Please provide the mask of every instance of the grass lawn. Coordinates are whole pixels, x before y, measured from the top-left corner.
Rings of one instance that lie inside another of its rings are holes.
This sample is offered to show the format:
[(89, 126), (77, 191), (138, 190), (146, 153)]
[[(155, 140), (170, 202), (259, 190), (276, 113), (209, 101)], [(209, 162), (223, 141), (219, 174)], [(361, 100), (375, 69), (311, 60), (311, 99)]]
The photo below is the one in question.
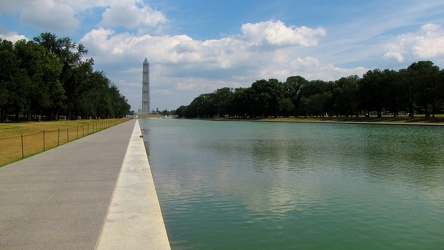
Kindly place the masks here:
[(16, 161), (25, 157), (30, 156), (66, 143), (118, 124), (126, 121), (129, 119), (104, 119), (102, 120), (86, 120), (39, 122), (2, 123), (0, 123), (0, 166)]
[(378, 123), (401, 124), (439, 124), (444, 125), (444, 115), (435, 115), (435, 117), (427, 117), (418, 115), (413, 118), (411, 118), (406, 115), (395, 117), (391, 115), (383, 115), (380, 119), (375, 116), (367, 117), (362, 116), (358, 117), (300, 117), (278, 118), (271, 118), (259, 119), (262, 121), (277, 121), (300, 122), (338, 122), (361, 123)]

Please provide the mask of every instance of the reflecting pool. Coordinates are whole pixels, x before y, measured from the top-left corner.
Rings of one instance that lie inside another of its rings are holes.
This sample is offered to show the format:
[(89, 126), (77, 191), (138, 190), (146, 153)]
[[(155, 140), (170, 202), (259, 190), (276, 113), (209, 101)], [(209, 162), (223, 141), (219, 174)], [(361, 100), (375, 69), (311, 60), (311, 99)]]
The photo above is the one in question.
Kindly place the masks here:
[(419, 249), (438, 249), (444, 246), (444, 127), (432, 126), (311, 123), (262, 122), (144, 119), (140, 121), (152, 171), (172, 249)]

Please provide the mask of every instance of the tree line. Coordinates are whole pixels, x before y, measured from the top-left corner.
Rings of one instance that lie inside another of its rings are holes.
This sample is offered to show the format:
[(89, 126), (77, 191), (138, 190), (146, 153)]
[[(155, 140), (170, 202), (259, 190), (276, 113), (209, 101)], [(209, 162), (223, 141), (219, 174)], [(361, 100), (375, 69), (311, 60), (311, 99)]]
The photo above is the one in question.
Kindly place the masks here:
[(412, 64), (407, 68), (396, 71), (387, 69), (383, 70), (376, 69), (367, 71), (361, 78), (355, 75), (341, 78), (335, 81), (307, 80), (301, 76), (289, 76), (284, 83), (276, 79), (258, 80), (249, 87), (232, 89), (227, 87), (218, 89), (212, 93), (201, 94), (197, 97), (187, 106), (180, 106), (175, 113), (180, 117), (197, 118), (227, 117), (240, 118), (252, 118), (302, 116), (322, 117), (327, 116), (335, 116), (342, 117), (366, 115), (374, 112), (379, 118), (385, 113), (389, 113), (396, 117), (404, 113), (412, 117), (417, 113), (421, 113), (428, 117), (444, 112), (444, 71), (430, 61), (419, 61)]
[(114, 84), (106, 77), (104, 72), (93, 70), (94, 58), (84, 59), (83, 57), (89, 51), (81, 44), (76, 44), (68, 37), (58, 38), (55, 34), (43, 33), (32, 40), (20, 40), (14, 43), (0, 38), (0, 122), (6, 121), (8, 117), (16, 121), (23, 120), (58, 120), (61, 116), (69, 119), (88, 118), (105, 118), (122, 117), (130, 112), (130, 106), (125, 98)]

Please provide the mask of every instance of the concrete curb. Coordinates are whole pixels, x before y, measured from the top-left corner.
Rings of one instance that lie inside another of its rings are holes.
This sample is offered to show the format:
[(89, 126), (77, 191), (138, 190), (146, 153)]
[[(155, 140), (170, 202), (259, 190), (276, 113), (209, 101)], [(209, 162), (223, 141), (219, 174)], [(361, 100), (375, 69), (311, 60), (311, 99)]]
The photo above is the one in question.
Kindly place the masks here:
[(154, 249), (158, 250), (171, 249), (161, 211), (150, 167), (143, 140), (140, 136), (141, 134), (139, 122), (136, 121), (134, 128), (122, 166), (101, 234), (97, 243), (96, 249)]

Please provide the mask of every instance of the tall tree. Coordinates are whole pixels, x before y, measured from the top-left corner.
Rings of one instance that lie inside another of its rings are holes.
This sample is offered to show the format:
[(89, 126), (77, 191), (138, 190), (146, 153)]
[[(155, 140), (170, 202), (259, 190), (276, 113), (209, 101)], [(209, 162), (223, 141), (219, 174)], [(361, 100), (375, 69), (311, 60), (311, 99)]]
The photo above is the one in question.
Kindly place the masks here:
[(320, 80), (314, 80), (308, 82), (302, 86), (299, 93), (301, 100), (301, 107), (300, 112), (305, 116), (323, 116), (331, 110), (331, 103), (333, 87), (334, 85), (331, 83)]
[(259, 80), (255, 82), (251, 85), (251, 89), (254, 95), (255, 104), (259, 112), (258, 113), (262, 116), (272, 116), (276, 117), (278, 113), (278, 103), (279, 99), (281, 99), (283, 92), (282, 84), (276, 79), (269, 79), (268, 81), (263, 79), (264, 80)]
[(444, 103), (444, 69), (441, 69), (438, 76), (438, 80), (437, 93), (438, 99), (442, 106)]
[(188, 116), (192, 118), (194, 117), (205, 118), (210, 118), (216, 115), (217, 113), (217, 109), (214, 102), (214, 95), (215, 94), (212, 93), (208, 94), (202, 94), (195, 98), (190, 104), (188, 108)]
[(290, 99), (291, 100), (294, 107), (293, 111), (295, 116), (297, 117), (300, 104), (301, 95), (300, 94), (300, 88), (309, 82), (304, 78), (300, 76), (291, 76), (286, 79), (286, 80), (283, 85), (283, 89), (284, 95), (285, 97)]
[(109, 87), (111, 103), (112, 107), (113, 115), (112, 117), (123, 117), (128, 114), (130, 113), (130, 105), (128, 104), (128, 100), (122, 95), (121, 94), (117, 87), (113, 84)]
[(361, 84), (360, 88), (361, 94), (360, 94), (363, 106), (368, 111), (376, 110), (378, 118), (382, 117), (382, 111), (386, 104), (387, 100), (387, 96), (388, 92), (386, 83), (383, 78), (383, 72), (378, 69), (370, 70), (365, 74), (360, 82)]
[(357, 95), (358, 91), (359, 77), (355, 75), (347, 77), (341, 78), (335, 82), (333, 91), (332, 96), (333, 100), (333, 108), (337, 116), (338, 115), (342, 115), (347, 116), (355, 114), (357, 116), (359, 115), (358, 108), (358, 100)]
[(413, 118), (415, 110), (414, 107), (418, 92), (418, 86), (415, 81), (413, 77), (412, 78), (413, 73), (411, 70), (405, 69), (400, 69), (398, 72), (398, 84), (403, 97), (404, 98), (407, 105), (407, 109), (409, 116), (409, 117)]
[(438, 78), (439, 74), (439, 67), (434, 65), (432, 61), (420, 61), (412, 64), (406, 69), (410, 72), (410, 76), (412, 79), (412, 84), (416, 85), (417, 90), (418, 92), (416, 97), (417, 101), (423, 108), (426, 116), (429, 117), (430, 113), (429, 104), (431, 107), (433, 116), (434, 116), (436, 103), (438, 99), (437, 89), (439, 84)]
[(258, 111), (257, 111), (255, 98), (251, 89), (252, 88), (237, 88), (235, 90), (232, 104), (230, 106), (230, 110), (232, 110), (232, 114), (239, 118), (245, 118), (249, 117), (250, 118), (259, 116), (258, 115)]
[(0, 39), (0, 121), (4, 121), (8, 114), (15, 114), (17, 122), (22, 113), (28, 120), (38, 117), (44, 117), (49, 120), (57, 119), (61, 112), (70, 118), (83, 117), (110, 117), (123, 116), (129, 112), (130, 107), (125, 97), (121, 95), (116, 86), (112, 84), (103, 72), (93, 71), (93, 59), (82, 60), (82, 56), (88, 52), (82, 44), (76, 45), (69, 37), (59, 38), (49, 33), (43, 33), (31, 41), (21, 40), (14, 43)]
[[(78, 86), (76, 86), (76, 80), (78, 80), (75, 75), (77, 74), (76, 69), (86, 63), (92, 68), (93, 62), (92, 58), (85, 61), (82, 60), (83, 55), (87, 55), (88, 51), (82, 44), (77, 44), (67, 37), (58, 38), (55, 34), (47, 33), (43, 33), (33, 39), (37, 43), (44, 47), (49, 51), (57, 56), (62, 64), (63, 65), (61, 73), (59, 75), (59, 79), (65, 91), (66, 99), (65, 103), (68, 104), (63, 106), (63, 108), (66, 108), (65, 113), (72, 118), (76, 117), (76, 93)], [(58, 107), (60, 111), (62, 107)]]
[(12, 42), (3, 39), (0, 43), (0, 122), (5, 121), (10, 104), (10, 96), (14, 94), (13, 90), (19, 71), (18, 62), (16, 57), (14, 53), (14, 48)]
[(230, 88), (226, 87), (225, 88), (217, 89), (214, 93), (214, 99), (215, 105), (217, 109), (217, 115), (221, 117), (225, 116), (230, 107), (230, 103), (234, 100), (234, 95)]
[(286, 97), (285, 97), (278, 100), (278, 112), (279, 116), (283, 116), (288, 117), (294, 113), (295, 109), (294, 105), (291, 99)]

